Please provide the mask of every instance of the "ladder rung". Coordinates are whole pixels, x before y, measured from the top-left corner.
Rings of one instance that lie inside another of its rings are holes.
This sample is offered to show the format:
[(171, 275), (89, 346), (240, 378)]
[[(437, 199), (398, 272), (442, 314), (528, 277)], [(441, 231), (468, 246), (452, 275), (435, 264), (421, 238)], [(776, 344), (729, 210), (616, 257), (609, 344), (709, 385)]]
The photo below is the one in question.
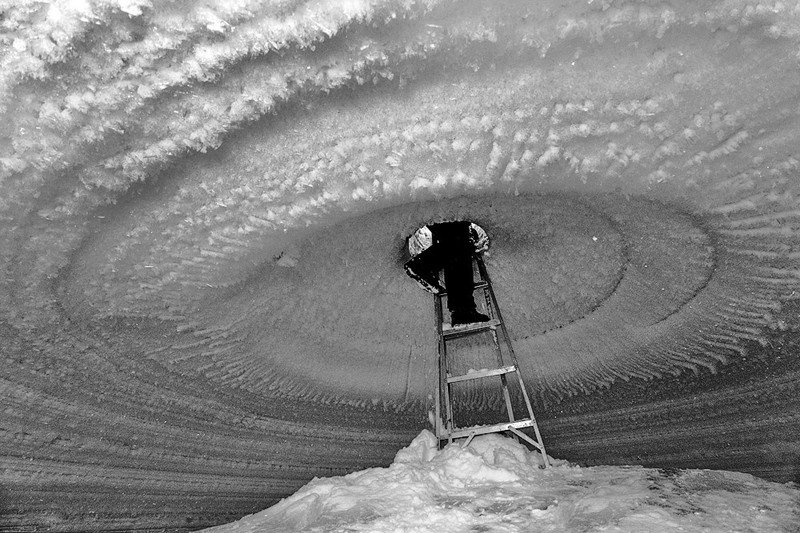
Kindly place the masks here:
[(494, 369), (475, 371), (463, 375), (448, 377), (446, 382), (452, 383), (469, 380), (477, 379), (504, 374), (516, 371), (516, 367), (513, 365), (503, 367)]
[(525, 419), (516, 421), (484, 426), (478, 426), (467, 428), (454, 428), (453, 432), (448, 434), (447, 429), (444, 429), (444, 433), (439, 439), (444, 439), (452, 438), (454, 439), (466, 437), (470, 435), (479, 435), (507, 431), (511, 428), (516, 428), (516, 429), (534, 426), (535, 422), (531, 419)]
[(493, 329), (500, 325), (500, 321), (497, 319), (491, 319), (490, 321), (484, 322), (473, 323), (455, 327), (443, 328), (442, 333), (443, 337), (447, 338), (450, 337), (456, 337), (474, 333), (477, 333)]
[[(485, 281), (478, 281), (473, 284), (473, 290), (484, 289), (488, 287), (488, 283)], [(447, 291), (445, 290), (438, 293), (436, 294), (439, 296), (443, 296), (447, 295)]]

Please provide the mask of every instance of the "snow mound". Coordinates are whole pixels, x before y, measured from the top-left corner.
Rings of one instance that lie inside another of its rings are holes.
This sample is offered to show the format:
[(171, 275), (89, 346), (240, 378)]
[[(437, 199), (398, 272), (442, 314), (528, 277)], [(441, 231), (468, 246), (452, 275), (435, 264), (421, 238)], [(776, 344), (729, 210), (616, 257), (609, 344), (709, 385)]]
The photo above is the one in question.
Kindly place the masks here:
[(566, 531), (669, 532), (791, 531), (800, 517), (800, 491), (792, 486), (763, 481), (750, 475), (724, 471), (651, 469), (637, 466), (583, 468), (551, 458), (553, 468), (543, 469), (542, 456), (499, 434), (476, 437), (465, 449), (456, 443), (438, 451), (435, 435), (424, 430), (409, 446), (399, 451), (389, 468), (372, 468), (340, 477), (314, 479), (295, 494), (272, 507), (232, 523), (205, 530), (220, 533), (362, 532), (389, 533)]

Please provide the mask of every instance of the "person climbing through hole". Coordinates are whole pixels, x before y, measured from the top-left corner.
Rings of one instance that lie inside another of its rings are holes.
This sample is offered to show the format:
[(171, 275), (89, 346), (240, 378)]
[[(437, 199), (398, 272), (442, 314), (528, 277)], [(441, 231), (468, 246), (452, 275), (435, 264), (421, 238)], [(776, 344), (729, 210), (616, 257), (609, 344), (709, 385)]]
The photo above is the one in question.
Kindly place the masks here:
[(428, 291), (438, 295), (446, 289), (439, 282), (439, 272), (444, 269), (444, 281), (447, 292), (447, 304), (451, 317), (451, 326), (455, 326), (488, 321), (490, 317), (477, 311), (473, 295), (473, 268), (472, 261), (474, 254), (479, 254), (488, 250), (489, 240), (485, 231), (476, 224), (466, 221), (455, 221), (429, 224), (417, 230), (408, 238), (408, 248), (412, 258), (403, 266), (408, 275)]

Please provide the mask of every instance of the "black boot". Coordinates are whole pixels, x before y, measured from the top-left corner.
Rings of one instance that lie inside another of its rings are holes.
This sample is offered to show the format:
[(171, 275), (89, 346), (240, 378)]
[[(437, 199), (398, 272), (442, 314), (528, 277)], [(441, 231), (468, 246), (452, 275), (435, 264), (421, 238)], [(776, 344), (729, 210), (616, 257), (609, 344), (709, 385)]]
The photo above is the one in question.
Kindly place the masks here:
[(464, 325), (474, 323), (486, 322), (491, 319), (486, 315), (478, 312), (474, 309), (469, 310), (459, 310), (451, 312), (451, 325), (454, 327), (458, 325)]

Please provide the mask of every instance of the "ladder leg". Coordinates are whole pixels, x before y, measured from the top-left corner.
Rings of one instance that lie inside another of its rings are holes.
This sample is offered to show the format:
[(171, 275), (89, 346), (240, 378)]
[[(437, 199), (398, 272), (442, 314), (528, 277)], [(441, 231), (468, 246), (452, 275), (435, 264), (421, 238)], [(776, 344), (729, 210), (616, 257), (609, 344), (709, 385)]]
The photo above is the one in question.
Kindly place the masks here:
[(529, 417), (532, 422), (532, 426), (538, 442), (538, 446), (542, 454), (544, 463), (546, 467), (549, 467), (549, 461), (536, 419), (532, 409), (532, 405), (530, 400), (520, 372), (517, 370), (517, 375), (522, 393), (528, 412)]
[(435, 415), (435, 429), (437, 438), (440, 443), (445, 429), (443, 423), (442, 412), (443, 401), (445, 405), (449, 405), (449, 399), (447, 395), (446, 372), (446, 345), (442, 333), (442, 303), (440, 295), (434, 295), (434, 302), (437, 324), (438, 343), (437, 380)]
[[(445, 384), (444, 392), (445, 394), (446, 418), (445, 422), (448, 436), (448, 444), (452, 443), (452, 435), (454, 428), (453, 414), (453, 410), (452, 401), (450, 393), (450, 384), (446, 383)], [(446, 381), (446, 368), (444, 372), (445, 376)]]
[[(446, 341), (443, 334), (443, 314), (442, 297), (439, 295), (435, 295), (435, 307), (437, 318), (438, 347), (439, 357), (438, 387), (437, 418), (437, 424), (441, 424), (442, 402), (444, 405), (444, 414), (445, 414), (443, 431), (447, 433), (448, 437), (448, 443), (452, 443), (452, 439), (451, 435), (454, 429), (453, 410), (452, 401), (450, 391), (450, 385), (447, 381), (448, 369)], [(442, 431), (438, 431), (437, 436), (441, 444)]]
[[(487, 300), (487, 307), (491, 309), (496, 313), (496, 317), (500, 322), (500, 328), (504, 341), (507, 346), (511, 361), (517, 370), (516, 373), (518, 378), (521, 391), (536, 438), (538, 442), (538, 446), (542, 454), (545, 466), (549, 467), (549, 461), (533, 410), (532, 405), (525, 386), (511, 340), (501, 314), (497, 300), (492, 287), (490, 277), (481, 257), (477, 256), (477, 262), (479, 271), (482, 278), (486, 283), (485, 296)], [(497, 342), (496, 331), (492, 331), (496, 341)]]
[[(496, 304), (491, 297), (490, 289), (488, 284), (483, 290), (484, 293), (485, 307), (489, 316), (491, 319), (498, 318), (497, 310), (495, 307)], [(488, 283), (488, 280), (484, 277), (483, 273), (484, 269), (482, 268), (478, 268), (481, 272), (481, 278)]]
[[(479, 272), (482, 280), (487, 282), (487, 286), (483, 290), (486, 308), (490, 318), (498, 317), (499, 310), (497, 307), (497, 303), (492, 297), (491, 289), (485, 273), (485, 269), (482, 265), (482, 261), (478, 259)], [(515, 421), (512, 404), (508, 387), (507, 379), (505, 374), (501, 374), (500, 377), (509, 420), (511, 422)], [(498, 367), (505, 367), (502, 352), (496, 330), (492, 330), (491, 334), (496, 353)]]
[[(509, 391), (507, 378), (505, 374), (501, 374), (500, 376), (504, 398), (507, 410), (509, 421), (511, 422), (515, 421), (512, 404)], [(491, 333), (497, 356), (498, 363), (498, 367), (503, 367), (504, 365), (502, 354), (497, 336), (497, 332), (493, 330)]]
[[(532, 425), (545, 465), (549, 467), (549, 463), (542, 438), (536, 420), (531, 403), (514, 350), (504, 323), (500, 317), (500, 328), (513, 365), (517, 368), (516, 374), (518, 379), (520, 389), (527, 411), (529, 419), (532, 421)], [(491, 295), (493, 302), (496, 308), (496, 300), (492, 291)], [(500, 312), (498, 307), (498, 317)]]

